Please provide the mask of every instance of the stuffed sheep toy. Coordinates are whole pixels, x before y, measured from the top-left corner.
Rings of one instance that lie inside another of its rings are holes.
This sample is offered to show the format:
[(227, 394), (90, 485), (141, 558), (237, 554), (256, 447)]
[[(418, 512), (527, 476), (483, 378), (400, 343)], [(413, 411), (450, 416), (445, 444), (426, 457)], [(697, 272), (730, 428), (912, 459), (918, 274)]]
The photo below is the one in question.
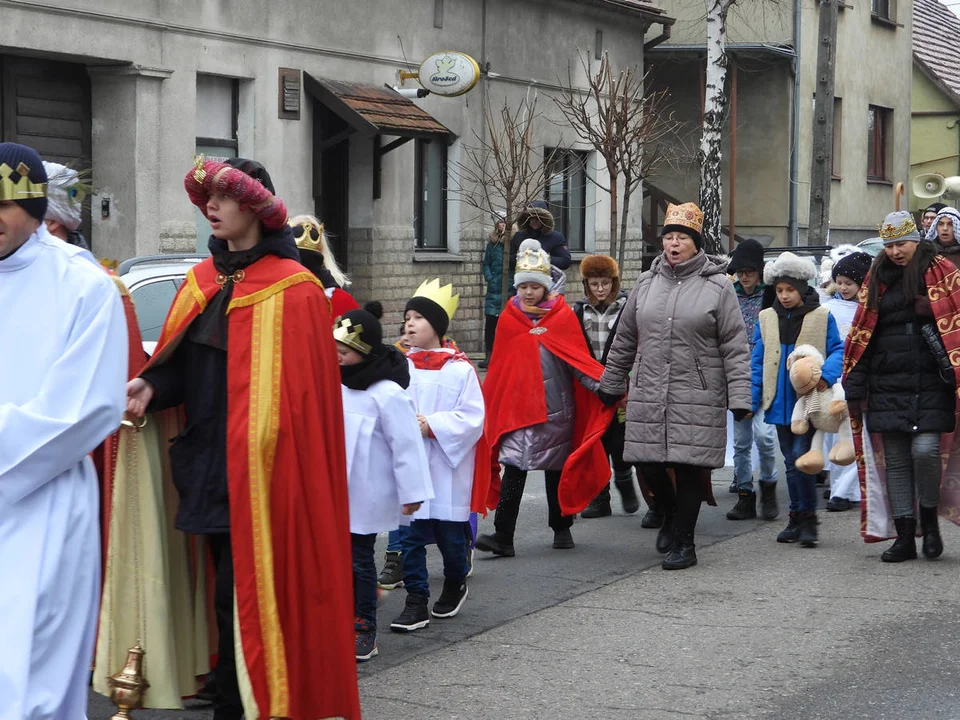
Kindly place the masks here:
[(830, 451), (829, 460), (839, 466), (849, 465), (856, 459), (849, 417), (842, 387), (839, 382), (825, 390), (817, 390), (825, 357), (812, 345), (798, 345), (788, 356), (786, 365), (791, 383), (798, 396), (791, 420), (791, 432), (801, 436), (808, 432), (811, 425), (816, 429), (809, 451), (795, 460), (795, 466), (803, 473), (814, 475), (822, 471), (826, 463), (823, 451), (824, 433), (839, 433), (839, 439)]

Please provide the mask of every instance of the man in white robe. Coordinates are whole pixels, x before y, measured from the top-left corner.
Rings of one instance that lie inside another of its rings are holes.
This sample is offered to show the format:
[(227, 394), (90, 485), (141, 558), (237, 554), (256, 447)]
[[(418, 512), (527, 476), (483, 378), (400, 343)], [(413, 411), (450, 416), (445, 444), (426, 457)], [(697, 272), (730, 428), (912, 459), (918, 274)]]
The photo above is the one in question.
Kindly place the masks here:
[(124, 413), (127, 354), (126, 328), (120, 298), (112, 281), (88, 252), (52, 237), (42, 223), (46, 207), (46, 177), (40, 157), (30, 147), (0, 142), (0, 351), (0, 619), (0, 720), (73, 720), (84, 718), (100, 591), (99, 503), (97, 478), (89, 453), (118, 427)]

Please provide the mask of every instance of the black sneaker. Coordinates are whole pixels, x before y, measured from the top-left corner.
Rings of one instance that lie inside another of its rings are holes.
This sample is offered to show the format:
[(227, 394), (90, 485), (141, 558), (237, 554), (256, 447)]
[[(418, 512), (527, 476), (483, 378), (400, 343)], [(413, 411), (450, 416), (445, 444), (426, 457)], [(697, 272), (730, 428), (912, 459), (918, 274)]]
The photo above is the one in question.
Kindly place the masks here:
[(799, 512), (790, 512), (788, 526), (778, 534), (776, 540), (780, 543), (792, 543), (796, 542), (800, 539), (801, 527), (801, 517)]
[(408, 592), (404, 610), (390, 625), (391, 630), (397, 632), (411, 632), (429, 626), (430, 620), (428, 609), (428, 596), (413, 594)]
[(438, 618), (451, 618), (456, 616), (459, 612), (468, 595), (468, 589), (465, 580), (458, 580), (445, 578), (442, 592), (439, 598), (431, 610), (431, 616)]
[(365, 662), (370, 660), (379, 654), (376, 642), (376, 627), (374, 623), (358, 618), (355, 621), (355, 658), (357, 662)]
[(392, 590), (403, 586), (402, 554), (399, 552), (386, 551), (385, 563), (377, 582), (379, 587), (386, 590)]

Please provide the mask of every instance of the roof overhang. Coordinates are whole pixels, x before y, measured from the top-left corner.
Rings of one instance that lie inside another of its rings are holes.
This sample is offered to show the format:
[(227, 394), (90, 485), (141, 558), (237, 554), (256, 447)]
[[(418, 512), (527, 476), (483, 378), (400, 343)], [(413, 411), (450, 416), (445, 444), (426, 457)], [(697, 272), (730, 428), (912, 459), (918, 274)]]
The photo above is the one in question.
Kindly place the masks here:
[(405, 138), (432, 138), (443, 137), (452, 142), (456, 135), (427, 112), (389, 87), (319, 78), (304, 72), (304, 86), (307, 93), (344, 121), (352, 131), (371, 139), (381, 135), (386, 135)]
[[(792, 46), (766, 43), (729, 43), (725, 46), (727, 52), (745, 57), (750, 56), (766, 56), (773, 55), (792, 60), (796, 58), (796, 52)], [(708, 47), (704, 44), (662, 44), (647, 51), (652, 56), (661, 57), (673, 54), (706, 54)]]
[(925, 77), (933, 84), (955, 105), (960, 106), (960, 95), (952, 89), (943, 81), (938, 73), (934, 70), (921, 58), (914, 51), (913, 56), (914, 63)]

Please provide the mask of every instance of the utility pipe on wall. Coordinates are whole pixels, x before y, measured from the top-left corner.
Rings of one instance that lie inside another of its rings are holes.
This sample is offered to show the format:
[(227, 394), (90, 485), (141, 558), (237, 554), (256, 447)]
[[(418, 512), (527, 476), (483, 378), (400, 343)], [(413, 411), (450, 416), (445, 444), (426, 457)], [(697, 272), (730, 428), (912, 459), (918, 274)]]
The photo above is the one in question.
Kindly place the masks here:
[(798, 211), (799, 139), (800, 89), (800, 71), (802, 0), (794, 0), (794, 54), (793, 63), (794, 85), (791, 131), (791, 149), (789, 174), (790, 178), (789, 199), (788, 235), (788, 245), (799, 245)]

